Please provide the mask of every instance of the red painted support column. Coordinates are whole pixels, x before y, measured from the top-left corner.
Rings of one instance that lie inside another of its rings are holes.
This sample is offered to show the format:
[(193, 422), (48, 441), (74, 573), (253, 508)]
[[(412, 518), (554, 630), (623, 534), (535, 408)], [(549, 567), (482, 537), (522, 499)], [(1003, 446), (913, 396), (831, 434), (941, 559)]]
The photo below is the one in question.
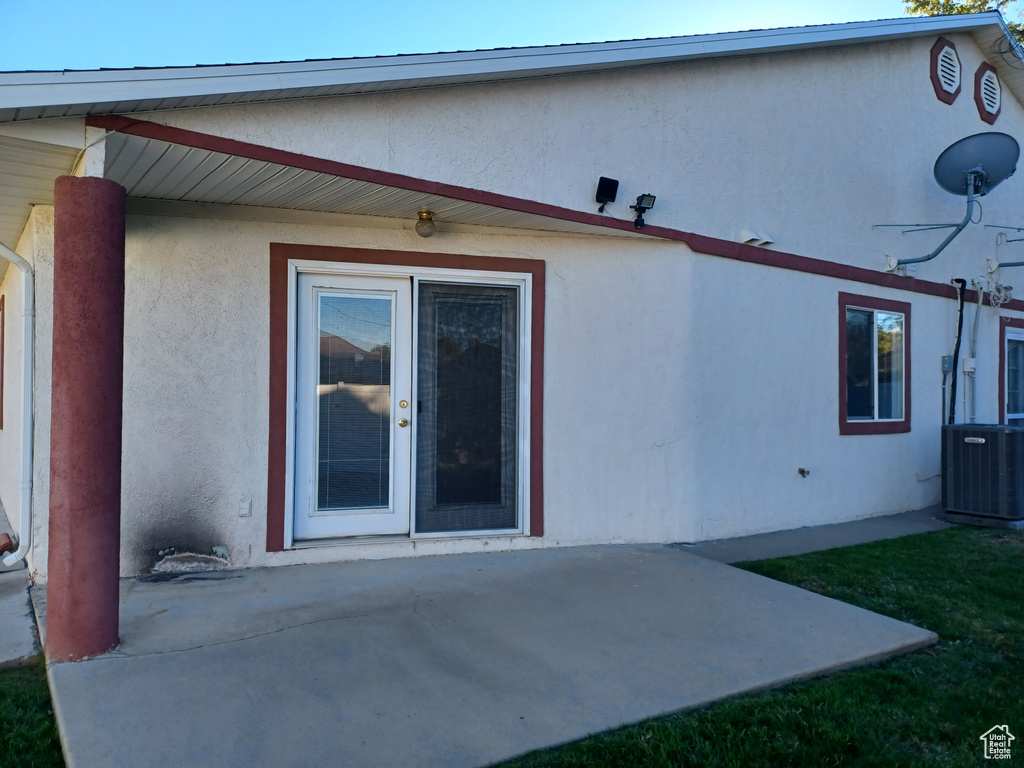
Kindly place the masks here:
[(49, 661), (67, 661), (100, 654), (118, 645), (118, 619), (125, 246), (125, 189), (112, 181), (96, 178), (59, 177), (55, 184), (52, 394), (46, 652)]

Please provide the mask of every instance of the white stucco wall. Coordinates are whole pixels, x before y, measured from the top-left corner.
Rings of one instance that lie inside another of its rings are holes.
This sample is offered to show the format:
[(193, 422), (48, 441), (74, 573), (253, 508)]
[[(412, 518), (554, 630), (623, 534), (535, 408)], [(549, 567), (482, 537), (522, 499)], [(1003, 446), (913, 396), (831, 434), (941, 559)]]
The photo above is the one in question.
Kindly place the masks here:
[[(950, 299), (699, 255), (678, 243), (605, 237), (531, 236), (444, 232), (426, 242), (408, 230), (131, 215), (127, 230), (122, 572), (131, 575), (148, 567), (158, 549), (228, 546), (234, 566), (623, 541), (691, 541), (838, 521), (926, 506), (939, 499), (940, 356), (951, 351), (957, 309)], [(955, 37), (964, 71), (964, 91), (952, 107), (936, 100), (928, 76), (929, 39), (514, 83), (155, 114), (155, 121), (304, 153), (589, 211), (600, 174), (623, 181), (611, 214), (626, 218), (630, 201), (643, 191), (659, 195), (648, 222), (732, 240), (743, 227), (770, 234), (777, 250), (883, 270), (885, 253), (911, 257), (929, 252), (943, 236), (871, 229), (871, 223), (960, 220), (964, 202), (939, 190), (931, 176), (935, 156), (957, 138), (986, 130), (972, 100), (973, 74), (982, 56), (968, 37)], [(281, 242), (545, 259), (547, 267), (544, 440), (545, 537), (440, 540), (342, 545), (266, 554), (268, 346), (268, 245)], [(912, 303), (912, 431), (898, 435), (840, 436), (838, 430), (838, 292), (843, 291)], [(48, 393), (52, 282), (52, 210), (38, 207), (30, 226), (39, 282), (38, 392)], [(995, 231), (973, 226), (916, 276), (937, 282), (979, 276), (995, 250)], [(984, 307), (979, 328), (977, 421), (997, 419), (998, 312)], [(49, 401), (37, 405), (37, 545), (45, 544)], [(984, 200), (985, 222), (1017, 224), (1024, 181), (1014, 177)], [(997, 129), (1021, 136), (1024, 114), (1006, 89)], [(239, 501), (252, 499), (252, 517), (238, 517)], [(45, 576), (45, 559), (37, 548), (36, 567)]]
[(6, 269), (0, 280), (0, 294), (4, 299), (4, 350), (3, 391), (3, 428), (0, 432), (0, 500), (9, 525), (14, 531), (18, 531), (21, 517), (20, 502), (18, 491), (20, 487), (20, 453), (22, 430), (20, 408), (22, 390), (21, 373), (22, 286), (20, 270), (4, 261), (0, 263), (0, 270)]
[[(31, 264), (34, 272), (37, 312), (35, 320), (35, 400), (33, 406), (34, 447), (31, 546), (26, 560), (34, 573), (45, 575), (47, 561), (49, 473), (49, 430), (50, 416), (49, 386), (51, 377), (53, 210), (51, 206), (34, 206), (15, 251)], [(3, 276), (0, 291), (5, 297), (4, 427), (0, 432), (0, 498), (12, 529), (20, 534), (21, 456), (23, 428), (22, 398), (23, 346), (23, 286), (21, 271), (12, 264)]]
[[(939, 358), (951, 345), (956, 305), (949, 300), (693, 254), (680, 244), (602, 238), (448, 235), (425, 241), (406, 231), (151, 217), (128, 219), (122, 571), (137, 574), (166, 546), (202, 550), (223, 543), (237, 566), (620, 541), (689, 541), (844, 520), (925, 506), (938, 500)], [(268, 243), (288, 242), (545, 259), (547, 266), (544, 471), (545, 537), (356, 544), (265, 553), (268, 366)], [(840, 290), (912, 302), (913, 430), (905, 435), (839, 436), (837, 425), (837, 295)], [(994, 420), (999, 316), (985, 307), (979, 335), (980, 419)], [(253, 516), (236, 515), (241, 499), (253, 500)], [(806, 480), (796, 473), (799, 466), (812, 471)]]
[[(988, 130), (1015, 132), (1024, 119), (1021, 107), (1004, 86), (1002, 114), (993, 128), (980, 119), (973, 98), (973, 76), (984, 56), (968, 35), (952, 35), (962, 62), (962, 92), (952, 106), (937, 100), (928, 73), (933, 37), (750, 57), (723, 58), (595, 74), (303, 101), (153, 113), (147, 117), (157, 122), (325, 158), (590, 211), (599, 175), (620, 179), (619, 200), (607, 208), (610, 216), (633, 218), (628, 207), (641, 192), (657, 194), (657, 204), (646, 218), (651, 223), (731, 240), (744, 228), (766, 233), (776, 240), (773, 249), (883, 270), (887, 253), (903, 258), (928, 254), (942, 239), (942, 233), (901, 234), (899, 229), (871, 229), (874, 223), (960, 221), (965, 202), (939, 189), (931, 174), (936, 157), (955, 139)], [(969, 260), (974, 275), (994, 249), (994, 232), (973, 226), (938, 261), (918, 267), (917, 277), (945, 281)], [(1013, 220), (1024, 192), (1024, 178), (1013, 178), (985, 201), (985, 223)]]
[(35, 275), (35, 371), (34, 375), (35, 397), (34, 407), (32, 544), (28, 562), (35, 578), (45, 581), (48, 559), (48, 540), (49, 470), (51, 407), (53, 306), (53, 242), (54, 212), (52, 206), (34, 206), (25, 232), (32, 232), (31, 256), (25, 255), (32, 264)]
[[(424, 241), (408, 231), (299, 226), (155, 217), (130, 217), (127, 238), (122, 555), (126, 574), (149, 566), (158, 550), (169, 546), (204, 551), (217, 544), (227, 545), (237, 566), (491, 547), (479, 540), (361, 545), (267, 555), (265, 551), (268, 369), (268, 243), (277, 241), (546, 259), (548, 272), (545, 366), (545, 539), (502, 539), (501, 546), (692, 538), (694, 532), (684, 502), (695, 466), (684, 454), (685, 426), (650, 404), (684, 399), (686, 361), (692, 357), (688, 333), (690, 306), (677, 300), (678, 286), (690, 284), (686, 247), (654, 241), (631, 244), (613, 238), (452, 236)], [(252, 499), (253, 517), (238, 517), (238, 501)], [(625, 273), (621, 265), (627, 249), (635, 258)], [(619, 312), (607, 311), (612, 300)]]

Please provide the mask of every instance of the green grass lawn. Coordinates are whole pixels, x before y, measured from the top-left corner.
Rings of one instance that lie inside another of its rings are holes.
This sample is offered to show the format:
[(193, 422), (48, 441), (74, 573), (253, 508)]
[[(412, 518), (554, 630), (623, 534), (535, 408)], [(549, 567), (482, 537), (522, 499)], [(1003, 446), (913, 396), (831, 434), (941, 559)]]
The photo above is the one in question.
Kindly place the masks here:
[(981, 735), (996, 724), (1007, 724), (1017, 739), (1011, 760), (998, 761), (1005, 765), (1024, 764), (1024, 533), (954, 527), (948, 530), (795, 557), (743, 564), (745, 569), (928, 628), (939, 634), (940, 644), (894, 660), (770, 692), (733, 699), (701, 710), (653, 720), (599, 735), (557, 749), (536, 752), (506, 764), (502, 768), (532, 768), (560, 766), (644, 767), (717, 766), (983, 766)]
[(64, 766), (43, 663), (30, 667), (0, 670), (0, 768), (45, 768)]
[[(593, 737), (558, 749), (538, 752), (505, 764), (503, 768), (681, 766), (977, 766), (984, 764), (979, 736), (996, 724), (1007, 724), (1018, 740), (1006, 765), (1024, 764), (1024, 533), (962, 528), (783, 559), (744, 564), (743, 568), (937, 631), (940, 644), (888, 662), (769, 692), (730, 700), (702, 710), (653, 720)], [(42, 665), (28, 669), (0, 670), (0, 768), (63, 765)]]

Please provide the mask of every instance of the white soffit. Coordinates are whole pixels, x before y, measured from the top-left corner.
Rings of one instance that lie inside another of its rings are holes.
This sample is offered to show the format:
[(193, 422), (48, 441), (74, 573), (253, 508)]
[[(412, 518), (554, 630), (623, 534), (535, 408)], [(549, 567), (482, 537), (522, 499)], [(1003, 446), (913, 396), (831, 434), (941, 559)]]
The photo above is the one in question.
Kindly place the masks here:
[(972, 31), (971, 36), (996, 70), (1001, 84), (1011, 92), (1019, 101), (1024, 102), (1024, 53), (1019, 44), (1014, 42), (1011, 36), (1002, 32), (998, 26), (984, 26)]
[(12, 249), (16, 246), (33, 205), (52, 205), (54, 197), (54, 179), (70, 172), (79, 150), (31, 141), (20, 138), (0, 135), (0, 241)]
[[(966, 32), (973, 33), (986, 52), (1008, 50), (1008, 35), (998, 12), (939, 17), (915, 17), (875, 21), (627, 41), (443, 53), (278, 63), (82, 71), (0, 73), (0, 122), (93, 114), (113, 114), (227, 104), (317, 97), (558, 75), (734, 55), (746, 55), (873, 42), (901, 38)], [(1001, 59), (995, 63), (1004, 82), (1010, 79), (1003, 70), (1013, 68)], [(1020, 62), (1017, 52), (1005, 53)]]
[(387, 218), (413, 222), (419, 210), (431, 210), (440, 224), (499, 227), (568, 233), (595, 233), (607, 236), (639, 236), (632, 233), (432, 194), (162, 141), (116, 133), (107, 136), (105, 176), (126, 188), (129, 199), (153, 200), (241, 207), (253, 212), (279, 210)]
[[(441, 228), (497, 227), (522, 231), (591, 234), (619, 237), (644, 237), (643, 233), (585, 223), (379, 183), (114, 132), (106, 137), (105, 176), (127, 188), (130, 210), (140, 213), (175, 212), (165, 204), (178, 203), (177, 215), (186, 210), (195, 215), (261, 220), (306, 221), (312, 216), (332, 215), (346, 219), (311, 219), (329, 223), (389, 227), (414, 223), (417, 210), (432, 210)], [(15, 248), (34, 205), (53, 205), (55, 178), (71, 173), (81, 149), (5, 135), (0, 130), (0, 243)], [(208, 206), (204, 209), (180, 205), (197, 203)], [(277, 212), (289, 212), (284, 219)]]

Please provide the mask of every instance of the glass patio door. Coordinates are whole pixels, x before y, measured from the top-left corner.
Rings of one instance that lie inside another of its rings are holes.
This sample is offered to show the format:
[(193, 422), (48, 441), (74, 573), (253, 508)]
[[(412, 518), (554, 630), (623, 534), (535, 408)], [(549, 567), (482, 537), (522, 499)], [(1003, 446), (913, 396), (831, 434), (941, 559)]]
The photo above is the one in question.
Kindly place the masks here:
[(515, 287), (425, 282), (418, 283), (416, 476), (415, 481), (415, 531), (419, 534), (506, 530), (518, 527), (518, 344), (518, 291)]
[(294, 538), (305, 539), (408, 533), (410, 524), (409, 505), (411, 436), (411, 285), (409, 279), (398, 278), (299, 274), (296, 326), (296, 458)]
[(413, 275), (371, 276), (298, 272), (296, 284), (295, 349), (295, 437), (293, 539), (305, 540), (387, 535), (439, 536), (522, 530), (520, 489), (521, 349), (520, 286), (421, 279)]

